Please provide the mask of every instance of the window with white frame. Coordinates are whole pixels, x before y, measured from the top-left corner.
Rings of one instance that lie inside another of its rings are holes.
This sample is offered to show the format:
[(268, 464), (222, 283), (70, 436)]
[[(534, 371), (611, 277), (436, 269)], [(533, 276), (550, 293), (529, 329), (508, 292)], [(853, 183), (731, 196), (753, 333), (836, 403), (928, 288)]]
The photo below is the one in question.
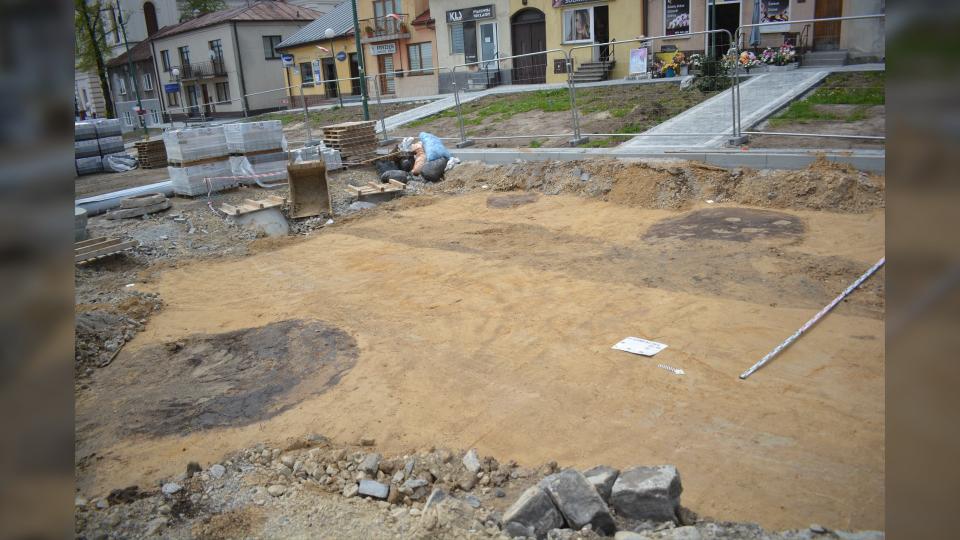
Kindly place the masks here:
[(432, 73), (432, 42), (421, 43), (408, 45), (408, 54), (410, 75), (424, 75)]
[(229, 86), (229, 82), (216, 82), (215, 85), (215, 90), (217, 102), (219, 103), (230, 102)]
[(154, 89), (152, 77), (151, 73), (148, 72), (143, 74), (143, 86), (145, 91), (151, 91)]
[(121, 95), (126, 95), (127, 93), (126, 85), (125, 81), (125, 77), (119, 75), (117, 79), (118, 83), (118, 90)]
[(563, 10), (563, 39), (562, 43), (586, 43), (594, 41), (594, 15), (592, 7), (578, 8)]
[(161, 50), (160, 52), (162, 68), (162, 71), (167, 72), (171, 72), (171, 64), (170, 59), (169, 50)]
[(462, 23), (460, 24), (450, 24), (450, 32), (451, 54), (464, 54), (464, 27)]
[(161, 118), (160, 111), (156, 109), (151, 109), (150, 112), (150, 116), (153, 125), (157, 125), (161, 123)]
[(180, 105), (180, 98), (178, 92), (169, 92), (166, 94), (167, 98), (167, 102), (168, 106), (172, 107), (176, 107)]
[(266, 36), (262, 36), (265, 59), (279, 59), (281, 54), (276, 51), (276, 46), (282, 41), (282, 37), (278, 35), (270, 35)]
[(124, 123), (128, 126), (133, 126), (133, 117), (131, 111), (123, 111), (123, 115)]
[(314, 81), (314, 76), (311, 63), (309, 62), (301, 62), (300, 65), (300, 72), (301, 80), (304, 86), (312, 86)]

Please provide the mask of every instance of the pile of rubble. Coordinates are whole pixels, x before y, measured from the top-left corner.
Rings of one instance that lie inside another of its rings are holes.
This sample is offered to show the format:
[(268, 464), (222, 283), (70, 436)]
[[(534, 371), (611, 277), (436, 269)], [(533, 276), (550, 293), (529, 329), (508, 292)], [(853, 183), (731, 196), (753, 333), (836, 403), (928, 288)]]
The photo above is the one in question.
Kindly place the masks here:
[[(846, 533), (815, 525), (803, 530), (768, 533), (755, 524), (720, 522), (702, 518), (680, 505), (681, 482), (675, 466), (633, 467), (620, 472), (610, 467), (598, 466), (582, 473), (572, 469), (559, 470), (554, 462), (533, 469), (468, 452), (432, 449), (389, 459), (376, 452), (335, 447), (323, 436), (312, 436), (285, 449), (262, 446), (247, 449), (206, 468), (191, 462), (184, 473), (145, 491), (133, 485), (93, 499), (77, 496), (76, 530), (78, 537), (95, 537), (100, 534), (178, 538), (211, 537), (456, 538), (531, 538), (555, 540), (593, 539), (612, 536), (619, 540), (743, 538), (750, 539), (795, 539), (836, 538), (872, 540), (884, 537), (876, 532)], [(515, 502), (502, 512), (508, 493), (520, 493)], [(362, 439), (361, 444), (373, 445), (374, 441)]]

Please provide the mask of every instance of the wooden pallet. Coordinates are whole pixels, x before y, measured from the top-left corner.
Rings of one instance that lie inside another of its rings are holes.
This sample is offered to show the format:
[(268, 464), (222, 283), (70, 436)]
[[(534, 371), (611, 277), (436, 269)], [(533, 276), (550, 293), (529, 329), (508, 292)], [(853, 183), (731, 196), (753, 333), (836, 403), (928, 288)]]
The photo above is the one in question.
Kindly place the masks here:
[(271, 149), (254, 151), (244, 152), (231, 152), (230, 155), (233, 156), (242, 156), (246, 157), (284, 152), (284, 149), (277, 147), (279, 148)]
[(75, 243), (75, 264), (82, 265), (113, 255), (132, 248), (136, 246), (138, 242), (134, 240), (124, 241), (115, 238), (99, 237)]
[(380, 159), (389, 159), (394, 157), (399, 154), (395, 152), (388, 154), (383, 154), (383, 155), (375, 153), (361, 154), (356, 156), (352, 156), (349, 160), (343, 159), (342, 161), (344, 168), (356, 167), (366, 165)]
[(225, 203), (221, 204), (220, 210), (225, 213), (232, 216), (237, 216), (269, 208), (273, 208), (281, 206), (286, 203), (286, 199), (272, 194), (265, 199), (260, 200), (244, 199), (240, 205), (233, 205)]
[(229, 159), (227, 155), (214, 157), (191, 161), (182, 161), (174, 159), (168, 159), (168, 165), (176, 167), (187, 167), (210, 163), (226, 161)]
[(392, 179), (385, 183), (369, 182), (365, 185), (361, 186), (356, 186), (348, 184), (347, 192), (353, 195), (357, 196), (358, 200), (362, 200), (366, 197), (377, 195), (398, 193), (404, 190), (406, 186), (405, 183)]

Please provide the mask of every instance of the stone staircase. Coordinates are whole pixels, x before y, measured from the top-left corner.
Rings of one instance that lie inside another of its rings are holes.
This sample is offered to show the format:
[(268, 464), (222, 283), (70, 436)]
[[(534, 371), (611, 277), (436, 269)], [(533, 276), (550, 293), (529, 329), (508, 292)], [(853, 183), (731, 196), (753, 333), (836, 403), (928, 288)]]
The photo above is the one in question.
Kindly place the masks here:
[(814, 51), (803, 54), (801, 62), (801, 67), (829, 67), (846, 65), (848, 57), (848, 50), (833, 50), (831, 51)]
[(615, 61), (603, 61), (599, 62), (585, 62), (580, 64), (578, 69), (574, 71), (573, 80), (576, 83), (597, 82), (608, 79), (609, 74), (614, 67)]

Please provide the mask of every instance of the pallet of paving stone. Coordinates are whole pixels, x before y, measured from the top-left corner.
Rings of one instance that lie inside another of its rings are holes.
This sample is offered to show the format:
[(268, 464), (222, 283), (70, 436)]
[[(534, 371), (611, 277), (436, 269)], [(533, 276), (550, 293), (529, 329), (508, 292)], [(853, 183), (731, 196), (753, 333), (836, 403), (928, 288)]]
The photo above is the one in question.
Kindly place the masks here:
[(234, 205), (226, 203), (221, 204), (220, 210), (225, 213), (232, 216), (238, 216), (265, 209), (278, 207), (283, 205), (287, 202), (286, 198), (274, 195), (271, 195), (264, 199), (258, 200), (244, 199), (242, 203), (238, 205)]
[(100, 237), (78, 242), (75, 243), (75, 264), (82, 265), (117, 254), (130, 249), (136, 246), (138, 242), (134, 240), (125, 241), (115, 238)]
[(150, 169), (166, 167), (168, 162), (165, 146), (163, 140), (156, 140), (152, 141), (139, 141), (134, 144), (137, 151), (137, 158), (141, 168)]
[(350, 122), (323, 127), (324, 144), (329, 147), (340, 151), (343, 157), (364, 153), (371, 148), (376, 149), (377, 143), (374, 120), (364, 122)]

